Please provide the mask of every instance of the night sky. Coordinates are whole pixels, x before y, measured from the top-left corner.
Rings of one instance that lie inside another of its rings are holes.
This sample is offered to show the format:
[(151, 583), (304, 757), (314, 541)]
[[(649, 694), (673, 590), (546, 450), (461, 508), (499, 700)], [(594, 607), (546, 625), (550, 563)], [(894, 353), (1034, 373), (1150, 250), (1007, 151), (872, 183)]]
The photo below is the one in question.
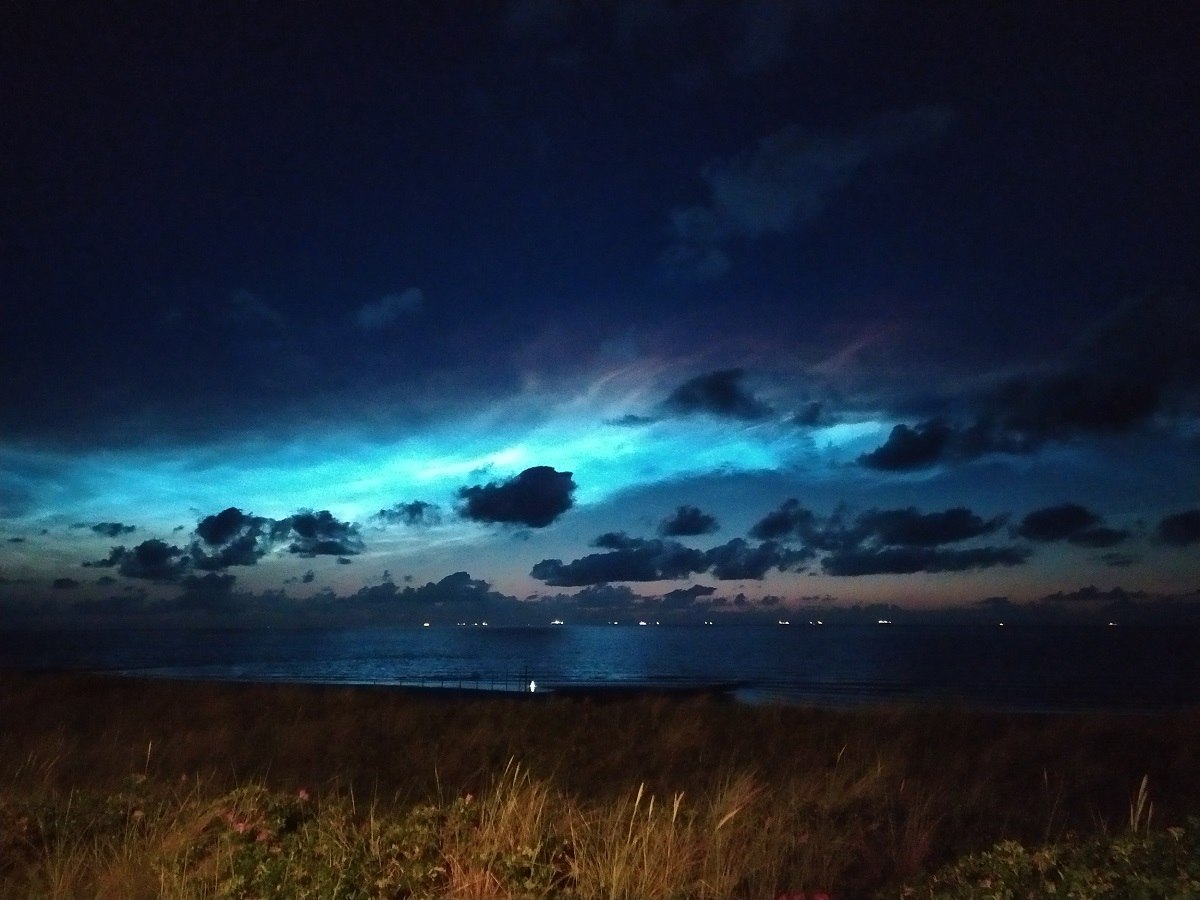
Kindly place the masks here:
[(812, 608), (960, 609), (1000, 616), (1037, 612), (1197, 616), (1200, 591), (1200, 9), (1195, 3), (577, 2), (270, 4), (8, 4), (0, 16), (0, 293), (0, 622), (407, 622), (785, 618)]

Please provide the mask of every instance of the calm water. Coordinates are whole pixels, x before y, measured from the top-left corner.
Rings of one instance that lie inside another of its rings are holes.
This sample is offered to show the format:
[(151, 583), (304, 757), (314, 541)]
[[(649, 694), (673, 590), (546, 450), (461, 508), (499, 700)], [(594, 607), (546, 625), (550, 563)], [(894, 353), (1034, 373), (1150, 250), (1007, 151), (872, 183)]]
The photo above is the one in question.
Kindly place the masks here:
[(771, 700), (844, 706), (878, 702), (959, 703), (977, 707), (1034, 710), (1160, 710), (1200, 704), (1200, 630), (1188, 628), (876, 625), (801, 626), (702, 626), (490, 628), (388, 628), (325, 630), (172, 630), (0, 632), (0, 664), (6, 668), (103, 670), (148, 676), (307, 682), (392, 684), (520, 690), (534, 679), (541, 689), (561, 685), (698, 685), (717, 682), (741, 682), (737, 695), (750, 703)]

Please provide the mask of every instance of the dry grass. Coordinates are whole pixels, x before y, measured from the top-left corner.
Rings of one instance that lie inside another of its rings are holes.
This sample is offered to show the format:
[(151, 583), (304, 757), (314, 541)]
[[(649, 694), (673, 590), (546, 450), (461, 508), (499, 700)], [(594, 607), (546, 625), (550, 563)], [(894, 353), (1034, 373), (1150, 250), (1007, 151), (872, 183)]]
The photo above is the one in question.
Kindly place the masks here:
[[(370, 872), (384, 884), (458, 897), (764, 897), (783, 889), (825, 889), (860, 897), (1003, 839), (1037, 843), (1066, 835), (1147, 826), (1153, 801), (1153, 825), (1172, 826), (1200, 810), (1200, 712), (1151, 717), (1024, 716), (909, 709), (842, 711), (746, 706), (711, 698), (558, 699), (521, 697), (448, 698), (390, 690), (145, 681), (73, 675), (0, 677), (0, 891), (3, 896), (86, 897), (233, 896), (230, 878), (250, 878), (247, 846), (226, 840), (233, 823), (266, 829), (278, 855), (252, 861), (273, 877), (314, 882), (337, 895), (339, 878)], [(311, 792), (312, 811), (287, 800)]]

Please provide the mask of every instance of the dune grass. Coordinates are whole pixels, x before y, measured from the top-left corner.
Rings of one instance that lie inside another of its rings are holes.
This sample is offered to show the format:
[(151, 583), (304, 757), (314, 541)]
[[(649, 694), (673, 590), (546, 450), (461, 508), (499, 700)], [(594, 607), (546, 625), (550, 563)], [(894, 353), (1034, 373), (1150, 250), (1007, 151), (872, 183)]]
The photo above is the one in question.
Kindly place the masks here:
[(394, 897), (763, 898), (784, 891), (827, 891), (839, 898), (898, 895), (938, 869), (1000, 845), (1031, 847), (1182, 828), (1200, 808), (1200, 712), (1155, 716), (1027, 716), (900, 708), (845, 711), (745, 706), (717, 698), (622, 698), (448, 697), (384, 689), (170, 682), (89, 676), (0, 674), (0, 897)]

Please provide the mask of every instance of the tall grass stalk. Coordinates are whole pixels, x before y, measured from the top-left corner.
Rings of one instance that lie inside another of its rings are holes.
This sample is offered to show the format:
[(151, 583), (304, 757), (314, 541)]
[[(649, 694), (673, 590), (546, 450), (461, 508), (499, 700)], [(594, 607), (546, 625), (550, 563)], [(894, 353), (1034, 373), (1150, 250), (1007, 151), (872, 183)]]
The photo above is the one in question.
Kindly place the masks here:
[(479, 799), (467, 794), (452, 803), (442, 850), (448, 873), (448, 894), (457, 897), (493, 897), (508, 893), (503, 885), (516, 881), (525, 897), (550, 896), (561, 883), (556, 854), (562, 849), (554, 825), (560, 811), (561, 800), (547, 782), (535, 778), (511, 757), (489, 789)]
[(1153, 803), (1149, 801), (1148, 786), (1148, 774), (1142, 777), (1138, 790), (1130, 802), (1129, 830), (1135, 834), (1140, 830), (1149, 830), (1154, 808)]
[(581, 897), (608, 900), (643, 897), (649, 900), (682, 894), (694, 875), (691, 813), (684, 806), (682, 794), (677, 794), (668, 809), (656, 808), (655, 798), (641, 784), (632, 799), (626, 798), (609, 805), (571, 809), (569, 830), (572, 853), (570, 877)]

